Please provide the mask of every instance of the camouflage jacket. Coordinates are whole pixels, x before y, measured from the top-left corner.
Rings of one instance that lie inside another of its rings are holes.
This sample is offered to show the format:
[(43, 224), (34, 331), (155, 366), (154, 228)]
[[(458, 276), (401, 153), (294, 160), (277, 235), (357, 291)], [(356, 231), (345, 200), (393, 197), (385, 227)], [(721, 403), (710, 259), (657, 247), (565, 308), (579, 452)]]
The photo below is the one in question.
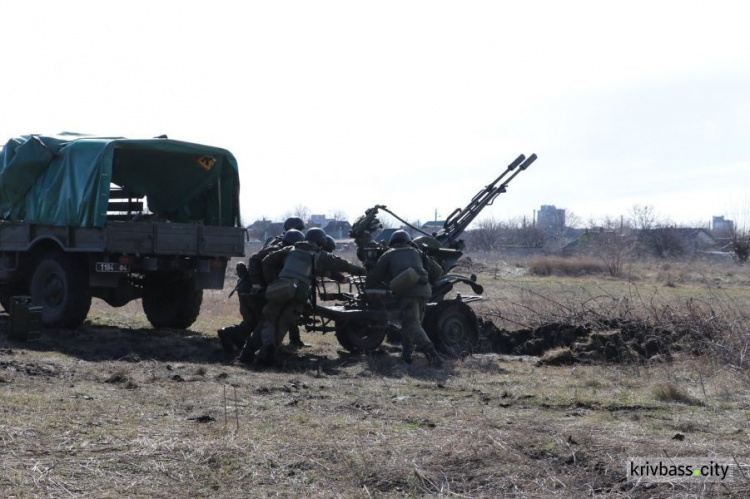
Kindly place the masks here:
[[(345, 272), (356, 275), (361, 275), (365, 273), (364, 268), (330, 253), (320, 250), (315, 255), (315, 259), (314, 266), (316, 275), (323, 275), (334, 272)], [(303, 241), (291, 246), (270, 253), (263, 259), (262, 264), (263, 275), (265, 280), (269, 284), (277, 279), (283, 268), (286, 259), (293, 248), (297, 248), (310, 251), (315, 250), (308, 242)], [(314, 277), (311, 274), (310, 279)]]
[(371, 288), (386, 288), (393, 278), (406, 268), (400, 261), (403, 257), (403, 253), (408, 250), (417, 254), (407, 254), (407, 260), (411, 260), (413, 264), (409, 266), (419, 271), (424, 271), (427, 275), (429, 283), (416, 285), (400, 296), (429, 298), (432, 294), (432, 290), (430, 284), (435, 282), (443, 273), (442, 267), (434, 260), (410, 245), (406, 244), (397, 244), (381, 256), (372, 270), (367, 274), (366, 287)]
[(247, 279), (250, 285), (260, 285), (264, 290), (269, 283), (264, 277), (262, 263), (265, 257), (272, 253), (282, 249), (282, 246), (267, 246), (250, 256), (248, 260), (248, 274)]

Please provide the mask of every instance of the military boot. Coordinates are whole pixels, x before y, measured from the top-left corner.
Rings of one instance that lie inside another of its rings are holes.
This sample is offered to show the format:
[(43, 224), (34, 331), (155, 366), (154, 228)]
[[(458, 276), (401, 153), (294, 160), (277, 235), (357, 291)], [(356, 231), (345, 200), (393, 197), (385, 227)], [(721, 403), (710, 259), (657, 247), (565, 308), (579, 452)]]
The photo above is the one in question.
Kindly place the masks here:
[(273, 365), (275, 360), (275, 348), (271, 345), (263, 345), (260, 349), (255, 357), (253, 362), (253, 366), (257, 368), (267, 367)]
[(289, 331), (289, 345), (294, 349), (299, 349), (307, 346), (301, 339), (300, 335), (300, 331), (298, 326), (293, 326)]
[(439, 368), (443, 368), (443, 359), (433, 346), (424, 350), (425, 355), (427, 359), (428, 363), (431, 367)]
[(255, 353), (254, 349), (250, 346), (248, 342), (242, 349), (237, 359), (237, 362), (246, 365), (250, 365), (254, 364), (255, 357)]
[(407, 364), (413, 364), (413, 346), (410, 341), (409, 341), (404, 338), (402, 340), (402, 352), (401, 356), (403, 361)]
[(227, 356), (233, 356), (235, 352), (235, 343), (229, 328), (223, 328), (217, 331), (217, 333), (221, 344), (224, 351)]

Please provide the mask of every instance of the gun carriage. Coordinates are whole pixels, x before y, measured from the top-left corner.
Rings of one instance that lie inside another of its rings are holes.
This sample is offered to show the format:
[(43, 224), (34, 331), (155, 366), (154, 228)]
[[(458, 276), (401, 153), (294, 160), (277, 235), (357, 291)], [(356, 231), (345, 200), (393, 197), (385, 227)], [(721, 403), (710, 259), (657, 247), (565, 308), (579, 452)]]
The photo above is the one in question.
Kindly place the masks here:
[[(473, 220), (502, 193), (506, 192), (508, 184), (538, 158), (534, 153), (528, 159), (522, 154), (512, 162), (495, 181), (480, 190), (463, 209), (459, 207), (449, 215), (440, 231), (429, 234), (403, 220), (382, 204), (368, 209), (353, 225), (349, 235), (355, 240), (358, 258), (369, 271), (383, 253), (388, 250), (387, 241), (378, 241), (374, 236), (384, 227), (378, 218), (379, 211), (386, 212), (420, 235), (412, 241), (415, 246), (438, 263), (443, 270), (443, 275), (432, 284), (432, 296), (428, 301), (423, 325), (427, 333), (439, 351), (452, 356), (466, 355), (472, 352), (478, 340), (478, 323), (476, 314), (468, 304), (482, 300), (483, 289), (473, 274), (468, 277), (451, 273), (462, 256), (465, 245), (461, 236)], [(334, 332), (340, 344), (349, 351), (371, 351), (379, 347), (387, 337), (393, 340), (400, 338), (398, 299), (389, 289), (366, 289), (363, 277), (352, 277), (347, 285), (319, 278), (308, 310), (303, 320), (308, 331)], [(473, 294), (458, 293), (449, 297), (457, 284), (467, 285)]]

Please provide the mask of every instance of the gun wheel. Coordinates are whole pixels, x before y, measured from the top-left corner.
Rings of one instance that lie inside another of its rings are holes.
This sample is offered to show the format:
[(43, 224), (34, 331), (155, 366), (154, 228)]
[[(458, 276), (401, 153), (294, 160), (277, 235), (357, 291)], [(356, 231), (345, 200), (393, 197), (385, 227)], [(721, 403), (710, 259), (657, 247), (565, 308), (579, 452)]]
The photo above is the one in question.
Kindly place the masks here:
[(365, 325), (353, 323), (336, 324), (336, 337), (339, 343), (347, 350), (351, 352), (369, 352), (377, 349), (383, 342), (387, 332), (381, 328), (376, 329)]
[(454, 357), (458, 357), (471, 354), (478, 340), (477, 318), (475, 313), (466, 303), (451, 300), (440, 302), (428, 308), (425, 317), (424, 324), (425, 330), (437, 349), (444, 354)]

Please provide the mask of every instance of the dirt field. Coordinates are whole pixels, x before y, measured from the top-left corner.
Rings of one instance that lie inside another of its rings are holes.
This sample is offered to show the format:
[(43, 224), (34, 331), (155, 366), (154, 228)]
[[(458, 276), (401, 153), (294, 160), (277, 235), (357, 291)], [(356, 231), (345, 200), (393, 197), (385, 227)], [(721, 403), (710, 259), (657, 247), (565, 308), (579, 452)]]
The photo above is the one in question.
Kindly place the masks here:
[[(490, 299), (476, 307), (484, 318), (483, 353), (450, 362), (442, 369), (429, 368), (420, 355), (411, 367), (400, 363), (397, 346), (386, 345), (374, 356), (351, 355), (341, 349), (332, 335), (302, 334), (309, 346), (292, 355), (281, 369), (256, 372), (226, 364), (214, 331), (239, 319), (235, 301), (226, 301), (226, 293), (206, 293), (202, 315), (190, 331), (151, 329), (135, 302), (117, 310), (96, 302), (85, 326), (73, 331), (45, 331), (40, 342), (15, 343), (0, 334), (0, 497), (268, 497), (390, 497), (413, 496), (478, 497), (663, 497), (750, 496), (750, 480), (740, 477), (729, 483), (638, 483), (626, 480), (626, 460), (633, 456), (735, 456), (744, 463), (750, 455), (750, 382), (738, 348), (747, 337), (748, 278), (746, 268), (648, 268), (621, 281), (604, 278), (533, 278), (520, 266), (478, 259), (472, 264)], [(644, 321), (643, 337), (630, 336), (622, 322), (611, 322), (609, 329), (591, 321), (575, 330), (574, 317), (587, 318), (599, 313), (603, 321), (629, 314)], [(721, 318), (738, 318), (729, 325), (732, 337), (694, 337)], [(684, 318), (702, 327), (669, 329)], [(607, 356), (614, 343), (624, 355)], [(552, 330), (538, 331), (543, 323), (557, 323)], [(679, 329), (685, 335), (661, 341)], [(736, 312), (725, 317), (718, 313), (734, 307)], [(653, 320), (671, 309), (670, 319)], [(682, 311), (705, 315), (677, 316)]]

